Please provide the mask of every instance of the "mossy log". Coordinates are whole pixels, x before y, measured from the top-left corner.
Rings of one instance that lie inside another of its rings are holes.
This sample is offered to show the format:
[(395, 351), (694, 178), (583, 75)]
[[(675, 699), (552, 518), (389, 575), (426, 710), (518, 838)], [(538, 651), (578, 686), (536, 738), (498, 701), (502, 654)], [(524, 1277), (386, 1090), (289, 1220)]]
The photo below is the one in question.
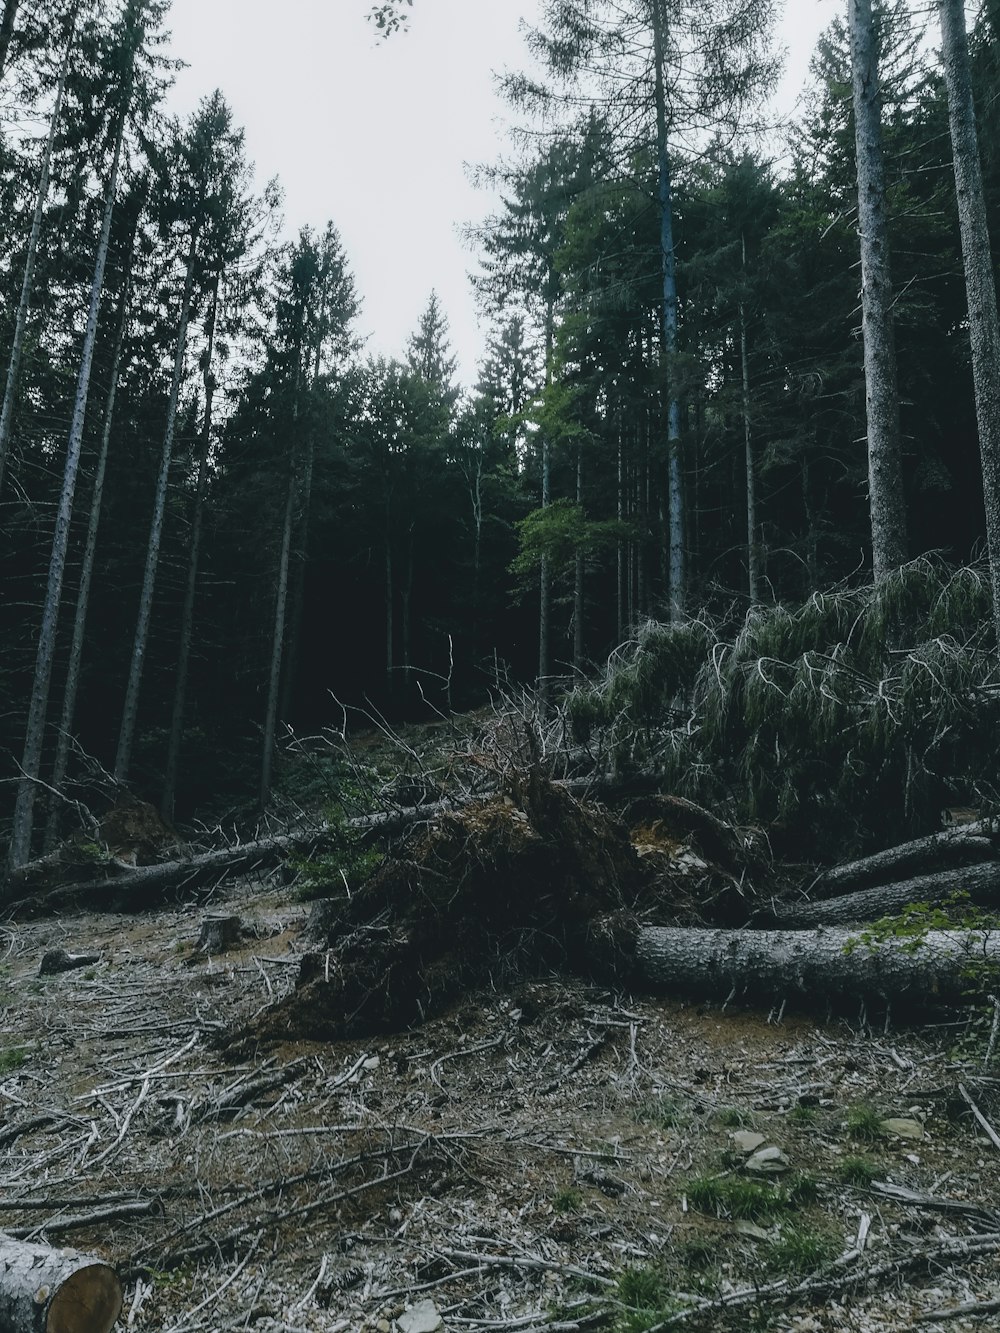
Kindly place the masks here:
[(0, 1233), (0, 1327), (10, 1333), (108, 1333), (118, 1319), (123, 1303), (122, 1287), (116, 1271), (103, 1260), (68, 1250), (56, 1249), (16, 1240)]
[(742, 931), (643, 926), (634, 939), (635, 984), (686, 996), (736, 997), (775, 1000), (805, 997), (811, 1004), (876, 998), (923, 1010), (939, 1003), (960, 1002), (969, 989), (969, 968), (1000, 965), (1000, 937), (981, 931), (931, 931), (915, 949), (912, 940), (893, 940), (867, 946), (851, 931), (828, 929), (812, 931)]
[(794, 930), (819, 926), (839, 926), (876, 920), (884, 916), (894, 916), (911, 904), (939, 905), (957, 897), (971, 907), (1000, 911), (1000, 860), (880, 885), (836, 898), (819, 901), (777, 905), (756, 919), (760, 924)]

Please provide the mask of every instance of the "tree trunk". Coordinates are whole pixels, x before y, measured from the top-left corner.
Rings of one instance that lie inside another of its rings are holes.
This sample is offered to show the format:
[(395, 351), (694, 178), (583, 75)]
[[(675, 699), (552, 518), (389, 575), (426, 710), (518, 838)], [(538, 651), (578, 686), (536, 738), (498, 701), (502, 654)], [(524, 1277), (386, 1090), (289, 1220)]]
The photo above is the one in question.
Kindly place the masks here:
[(114, 1269), (100, 1258), (16, 1240), (0, 1233), (0, 1326), (9, 1333), (109, 1333), (121, 1313), (123, 1302), (121, 1283)]
[(127, 780), (138, 715), (139, 697), (152, 614), (154, 593), (164, 521), (178, 401), (182, 379), (193, 290), (198, 240), (198, 231), (196, 226), (192, 231), (186, 265), (184, 289), (176, 343), (172, 381), (154, 502), (138, 616), (114, 770), (116, 782), (123, 783)]
[(893, 309), (893, 292), (890, 267), (881, 122), (881, 100), (871, 0), (849, 0), (849, 15), (855, 121), (862, 294), (862, 318), (867, 410), (869, 494), (874, 580), (879, 583), (906, 561), (906, 521), (900, 452), (900, 428)]
[(160, 814), (170, 823), (173, 818), (184, 718), (187, 683), (192, 642), (195, 605), (211, 437), (215, 382), (212, 368), (218, 312), (220, 278), (217, 274), (214, 285), (203, 371), (205, 399), (197, 480), (189, 548), (188, 568), (181, 622), (178, 661)]
[(624, 429), (620, 422), (618, 434), (617, 469), (617, 515), (619, 526), (619, 535), (617, 541), (616, 619), (617, 627), (617, 639), (619, 644), (623, 642), (625, 637), (625, 616), (626, 594), (625, 580), (627, 567), (626, 548), (621, 532), (625, 516), (624, 476), (623, 472), (624, 452)]
[(1000, 860), (1000, 836), (993, 829), (989, 820), (930, 835), (846, 864), (827, 869), (808, 887), (810, 898), (826, 898), (878, 884), (892, 883), (904, 876), (930, 873), (955, 867), (980, 864), (992, 860)]
[(1000, 330), (974, 110), (963, 0), (940, 0), (942, 46), (967, 297), (973, 375), (983, 477), (987, 537), (993, 597), (994, 621), (1000, 639)]
[[(758, 539), (757, 526), (757, 499), (756, 472), (753, 444), (747, 328), (745, 306), (741, 300), (739, 307), (742, 390), (742, 412), (744, 431), (744, 460), (746, 503), (748, 591), (750, 605), (757, 605), (760, 600), (761, 566), (761, 550)], [(741, 235), (742, 266), (745, 278), (746, 272), (746, 250), (745, 237)]]
[(394, 614), (394, 593), (392, 551), (388, 514), (387, 517), (385, 540), (385, 632), (386, 678), (387, 691), (391, 697), (394, 681), (394, 640), (393, 636)]
[(968, 968), (978, 963), (1000, 964), (1000, 940), (988, 932), (931, 931), (916, 950), (908, 940), (893, 940), (870, 947), (857, 942), (857, 936), (845, 930), (787, 931), (742, 931), (646, 927), (638, 930), (634, 952), (635, 978), (641, 983), (677, 994), (772, 1000), (800, 996), (812, 1003), (855, 1001), (870, 998), (899, 1002), (920, 1009), (947, 1002), (962, 1003), (969, 986)]
[[(48, 197), (53, 151), (61, 114), (66, 82), (75, 41), (78, 11), (77, 6), (73, 12), (71, 27), (61, 67), (55, 100), (40, 168), (35, 206), (30, 233), (2, 406), (0, 410), (0, 491), (3, 485), (27, 321), (33, 289), (35, 264), (45, 204)], [(0, 77), (6, 56), (17, 0), (8, 0), (0, 33)]]
[(57, 795), (65, 778), (75, 715), (76, 700), (82, 663), (90, 591), (93, 576), (107, 462), (129, 309), (131, 256), (131, 246), (126, 270), (104, 417), (102, 437), (95, 472), (88, 526), (83, 555), (68, 667), (58, 732), (51, 784), (53, 791), (50, 802), (43, 845), (45, 851), (52, 850), (57, 839), (61, 806)]
[[(550, 665), (550, 618), (551, 582), (547, 556), (543, 553), (540, 563), (539, 586), (539, 647), (537, 691), (540, 702), (545, 707), (548, 696)], [(554, 301), (550, 298), (547, 303), (545, 321), (545, 385), (548, 390), (552, 384), (554, 341)], [(550, 502), (551, 468), (550, 447), (548, 439), (543, 433), (542, 446), (542, 483), (541, 508), (547, 508)]]
[[(276, 596), (267, 706), (264, 728), (259, 804), (262, 812), (266, 809), (270, 794), (285, 628), (290, 558), (298, 478), (293, 447), (289, 462), (289, 471), (282, 529), (282, 539), (276, 585)], [(293, 423), (297, 423), (298, 414), (296, 409), (293, 413)]]
[(6, 0), (3, 17), (0, 21), (0, 78), (1, 80), (6, 68), (16, 15), (19, 7), (20, 0)]
[(981, 864), (957, 868), (877, 886), (820, 902), (780, 906), (766, 920), (787, 928), (798, 929), (818, 925), (839, 925), (872, 920), (897, 914), (912, 904), (939, 905), (957, 896), (960, 912), (965, 905), (990, 908), (1000, 907), (1000, 861), (990, 861)]
[[(583, 667), (584, 637), (583, 623), (584, 619), (584, 555), (582, 550), (578, 549), (575, 556), (574, 569), (573, 634), (573, 666), (576, 673), (582, 673)], [(583, 462), (582, 447), (578, 446), (576, 476), (576, 503), (582, 512), (583, 498)]]
[(46, 715), (56, 643), (56, 632), (89, 389), (126, 121), (132, 93), (136, 40), (117, 122), (112, 163), (106, 193), (104, 213), (96, 258), (62, 484), (55, 525), (42, 621), (39, 633), (35, 668), (9, 854), (10, 866), (19, 866), (30, 858), (36, 785), (40, 774)]
[(670, 529), (669, 550), (669, 599), (671, 619), (676, 622), (683, 618), (686, 596), (686, 545), (681, 436), (681, 414), (677, 383), (678, 305), (676, 278), (676, 255), (673, 234), (672, 199), (672, 180), (669, 150), (664, 71), (664, 17), (661, 0), (652, 0), (651, 10), (654, 41), (655, 85), (654, 89), (658, 154), (658, 181), (662, 283), (662, 332), (668, 382), (667, 401), (668, 485)]

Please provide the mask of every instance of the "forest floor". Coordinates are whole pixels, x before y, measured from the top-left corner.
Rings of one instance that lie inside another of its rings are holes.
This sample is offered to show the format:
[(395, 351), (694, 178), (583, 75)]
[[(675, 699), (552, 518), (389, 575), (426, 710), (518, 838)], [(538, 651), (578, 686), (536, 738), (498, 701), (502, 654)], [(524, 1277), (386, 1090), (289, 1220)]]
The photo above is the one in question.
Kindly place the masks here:
[[(816, 1016), (739, 1011), (613, 993), (560, 977), (477, 993), (426, 1025), (375, 1040), (274, 1045), (234, 1064), (218, 1037), (246, 1025), (294, 985), (307, 906), (272, 876), (226, 884), (207, 905), (155, 909), (140, 915), (76, 914), (7, 924), (0, 1029), (0, 1227), (104, 1255), (122, 1268), (128, 1292), (122, 1326), (138, 1330), (388, 1330), (687, 1329), (870, 1330), (983, 1328), (983, 1315), (955, 1315), (956, 1306), (1000, 1295), (1000, 1153), (977, 1126), (958, 1090), (963, 1081), (988, 1119), (1000, 1109), (1000, 1084), (954, 1054), (955, 1028), (878, 1031)], [(245, 936), (218, 958), (196, 950), (205, 910), (239, 913)], [(40, 978), (39, 959), (51, 948), (100, 954), (89, 967)], [(747, 1170), (755, 1147), (780, 1149), (757, 1160), (783, 1169), (770, 1177)]]

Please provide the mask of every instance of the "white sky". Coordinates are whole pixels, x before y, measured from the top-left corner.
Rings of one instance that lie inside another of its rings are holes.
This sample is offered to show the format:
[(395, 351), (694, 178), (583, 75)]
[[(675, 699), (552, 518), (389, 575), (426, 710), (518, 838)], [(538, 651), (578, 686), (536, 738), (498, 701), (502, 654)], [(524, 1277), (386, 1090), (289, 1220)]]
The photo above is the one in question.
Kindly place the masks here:
[[(492, 71), (525, 66), (519, 23), (537, 16), (540, 0), (415, 0), (409, 30), (381, 43), (367, 18), (370, 0), (175, 0), (167, 22), (173, 34), (172, 54), (188, 62), (173, 91), (170, 109), (184, 116), (218, 86), (245, 130), (248, 156), (256, 165), (259, 184), (277, 175), (284, 189), (286, 230), (292, 236), (302, 224), (321, 228), (329, 218), (338, 229), (363, 302), (361, 329), (371, 353), (400, 356), (433, 287), (448, 316), (463, 381), (470, 383), (483, 345), (467, 275), (476, 259), (460, 242), (458, 227), (486, 216), (492, 201), (468, 182), (463, 164), (496, 161), (506, 147), (502, 129), (508, 111), (496, 94)], [(787, 0), (779, 38), (789, 53), (779, 104), (790, 110), (803, 83), (817, 34), (841, 8), (840, 0)]]

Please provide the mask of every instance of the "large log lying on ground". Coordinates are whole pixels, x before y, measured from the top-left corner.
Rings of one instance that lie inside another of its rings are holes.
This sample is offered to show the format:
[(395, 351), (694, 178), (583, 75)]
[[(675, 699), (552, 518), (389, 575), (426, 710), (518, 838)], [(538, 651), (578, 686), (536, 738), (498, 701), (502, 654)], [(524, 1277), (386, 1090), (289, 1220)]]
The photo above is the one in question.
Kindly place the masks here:
[(109, 1333), (121, 1312), (123, 1300), (121, 1283), (115, 1270), (103, 1260), (68, 1250), (53, 1249), (16, 1240), (0, 1233), (0, 1328), (7, 1333)]
[(1000, 860), (881, 885), (837, 898), (819, 901), (777, 905), (756, 919), (764, 924), (786, 929), (807, 929), (814, 926), (836, 926), (876, 920), (882, 917), (895, 915), (911, 904), (939, 905), (959, 895), (973, 907), (1000, 910)]
[[(876, 997), (919, 1009), (962, 1000), (970, 986), (970, 968), (1000, 965), (1000, 936), (981, 931), (931, 931), (916, 949), (912, 940), (893, 940), (871, 945), (861, 943), (856, 934), (842, 930), (797, 931), (735, 931), (644, 926), (634, 937), (635, 982), (682, 995), (779, 999), (804, 996), (811, 1004)], [(620, 954), (624, 946), (620, 937), (616, 942)]]
[(1000, 835), (993, 821), (985, 820), (930, 835), (824, 871), (809, 886), (809, 896), (814, 899), (831, 897), (873, 886), (921, 876), (944, 870), (1000, 859)]

